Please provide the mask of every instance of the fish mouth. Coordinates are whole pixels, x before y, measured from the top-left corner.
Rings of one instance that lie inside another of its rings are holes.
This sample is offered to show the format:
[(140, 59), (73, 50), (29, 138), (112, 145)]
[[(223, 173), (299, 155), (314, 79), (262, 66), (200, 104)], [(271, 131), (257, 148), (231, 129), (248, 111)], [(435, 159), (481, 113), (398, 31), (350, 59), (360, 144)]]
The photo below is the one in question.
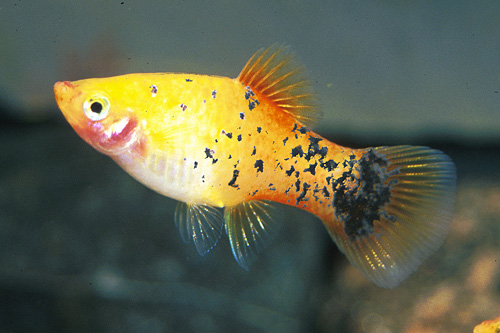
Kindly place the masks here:
[(54, 83), (54, 93), (57, 104), (62, 113), (69, 123), (73, 126), (78, 123), (77, 118), (71, 110), (70, 106), (75, 97), (81, 95), (81, 91), (78, 91), (73, 83), (69, 81), (63, 81)]
[(59, 105), (69, 96), (74, 89), (74, 85), (69, 81), (59, 81), (61, 82), (56, 82), (54, 85), (54, 90), (55, 98), (58, 104)]

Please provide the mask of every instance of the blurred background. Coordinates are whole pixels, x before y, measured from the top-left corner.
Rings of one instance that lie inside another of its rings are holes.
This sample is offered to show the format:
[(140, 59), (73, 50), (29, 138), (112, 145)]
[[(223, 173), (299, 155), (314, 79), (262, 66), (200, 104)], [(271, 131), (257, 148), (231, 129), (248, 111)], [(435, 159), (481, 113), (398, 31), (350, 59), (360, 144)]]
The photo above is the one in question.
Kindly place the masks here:
[[(298, 1), (97, 1), (4, 1), (0, 5), (0, 331), (165, 331), (408, 332), (469, 331), (481, 321), (500, 316), (500, 3), (495, 1), (454, 1), (398, 3), (392, 1), (317, 3)], [(307, 68), (321, 104), (323, 118), (316, 132), (338, 143), (354, 147), (399, 144), (427, 145), (444, 151), (456, 162), (459, 177), (456, 211), (445, 245), (410, 278), (394, 290), (383, 290), (369, 283), (349, 264), (330, 239), (318, 219), (300, 210), (283, 207), (287, 220), (281, 234), (247, 273), (234, 262), (226, 236), (206, 257), (199, 257), (193, 245), (183, 243), (173, 221), (175, 202), (140, 185), (106, 157), (93, 150), (74, 133), (56, 106), (52, 89), (54, 82), (137, 72), (183, 72), (236, 77), (254, 51), (277, 42), (289, 44)]]

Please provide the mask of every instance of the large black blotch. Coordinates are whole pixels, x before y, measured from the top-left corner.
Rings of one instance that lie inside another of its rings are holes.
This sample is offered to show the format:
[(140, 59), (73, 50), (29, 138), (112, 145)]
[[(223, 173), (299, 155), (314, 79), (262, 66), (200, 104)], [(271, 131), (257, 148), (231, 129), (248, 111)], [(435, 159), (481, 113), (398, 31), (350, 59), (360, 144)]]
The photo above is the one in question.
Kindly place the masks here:
[[(353, 241), (360, 237), (365, 237), (373, 233), (374, 221), (379, 220), (382, 216), (392, 221), (395, 217), (389, 216), (385, 213), (384, 208), (391, 198), (391, 190), (398, 181), (394, 180), (387, 181), (389, 177), (399, 172), (396, 169), (388, 173), (387, 168), (389, 161), (382, 156), (376, 153), (373, 149), (368, 149), (356, 163), (348, 163), (349, 169), (342, 174), (342, 176), (332, 182), (332, 187), (334, 194), (332, 202), (335, 208), (335, 215), (336, 219), (344, 223), (344, 230), (351, 241)], [(357, 169), (360, 177), (356, 177), (354, 173)]]

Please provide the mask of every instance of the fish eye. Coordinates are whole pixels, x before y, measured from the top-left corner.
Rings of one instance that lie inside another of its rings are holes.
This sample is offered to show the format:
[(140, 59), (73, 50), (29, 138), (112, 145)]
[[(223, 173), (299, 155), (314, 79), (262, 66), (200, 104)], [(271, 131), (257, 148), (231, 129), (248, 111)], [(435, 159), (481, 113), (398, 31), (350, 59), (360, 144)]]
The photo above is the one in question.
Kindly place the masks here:
[(98, 121), (103, 119), (107, 116), (109, 111), (110, 105), (109, 101), (107, 97), (100, 94), (89, 96), (83, 105), (83, 110), (85, 114), (90, 120), (94, 121)]

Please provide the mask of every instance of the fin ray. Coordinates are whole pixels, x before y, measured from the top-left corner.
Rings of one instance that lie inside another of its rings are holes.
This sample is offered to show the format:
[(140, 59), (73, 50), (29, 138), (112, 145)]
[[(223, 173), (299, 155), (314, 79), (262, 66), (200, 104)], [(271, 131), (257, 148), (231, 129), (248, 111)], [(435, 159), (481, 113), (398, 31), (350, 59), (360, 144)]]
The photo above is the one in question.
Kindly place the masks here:
[(267, 245), (270, 240), (276, 236), (281, 218), (280, 210), (276, 209), (270, 202), (256, 200), (242, 203), (232, 207), (226, 207), (224, 214), (226, 233), (228, 234), (233, 254), (236, 260), (241, 267), (247, 270), (256, 257)]
[(202, 256), (211, 250), (216, 244), (222, 233), (223, 223), (223, 218), (220, 210), (214, 207), (207, 205), (202, 205), (188, 204), (183, 202), (179, 202), (176, 208), (174, 216), (175, 224), (179, 229), (182, 240), (186, 243), (193, 241), (198, 252)]
[(358, 268), (366, 277), (380, 287), (393, 288), (410, 275), (428, 257), (442, 244), (452, 216), (456, 189), (456, 169), (450, 158), (441, 152), (424, 147), (398, 146), (373, 148), (374, 153), (388, 160), (387, 172), (390, 176), (385, 180), (385, 185), (392, 184), (390, 200), (382, 207), (384, 211), (378, 220), (373, 221), (373, 232), (359, 235), (355, 238), (347, 236), (344, 223), (336, 219), (325, 223), (332, 237), (354, 266)]
[[(250, 86), (254, 92), (260, 93), (274, 103), (285, 112), (289, 114), (302, 124), (309, 125), (319, 118), (320, 114), (317, 110), (314, 96), (311, 91), (311, 84), (309, 80), (305, 78), (303, 66), (298, 63), (292, 53), (283, 45), (275, 44), (265, 49), (261, 49), (254, 54), (247, 63), (237, 78), (237, 80), (246, 86)], [(278, 103), (284, 100), (288, 101), (288, 103)]]

